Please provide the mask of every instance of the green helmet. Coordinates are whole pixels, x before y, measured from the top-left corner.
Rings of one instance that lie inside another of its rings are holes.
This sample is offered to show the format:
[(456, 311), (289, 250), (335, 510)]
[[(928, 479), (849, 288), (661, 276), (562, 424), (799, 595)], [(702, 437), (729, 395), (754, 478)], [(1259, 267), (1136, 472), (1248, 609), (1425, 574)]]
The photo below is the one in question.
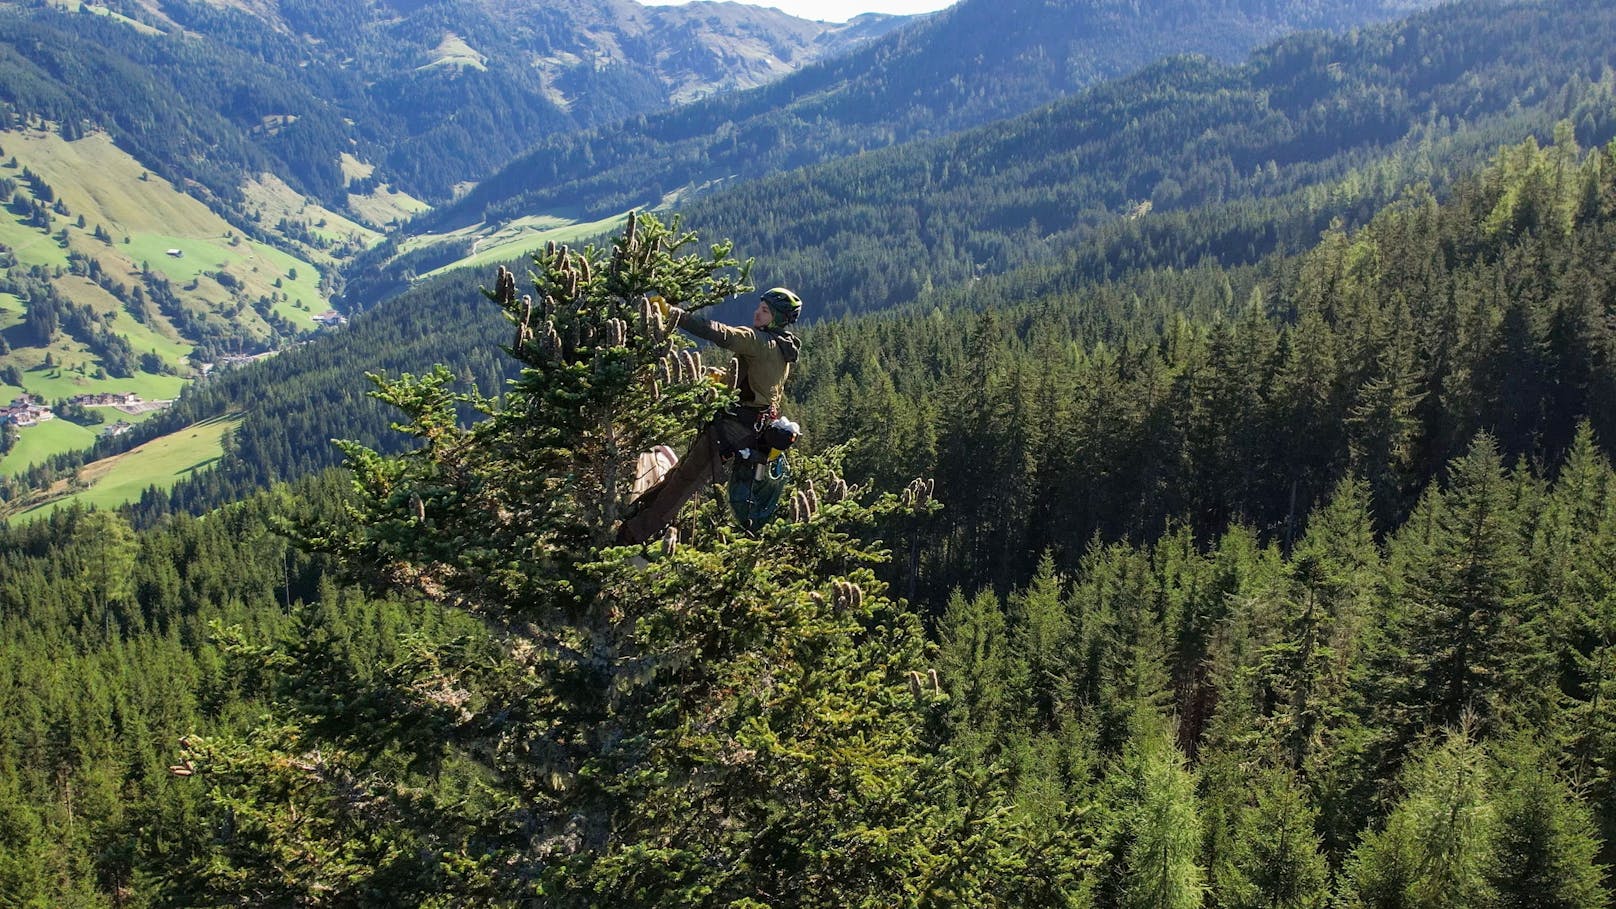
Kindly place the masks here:
[(797, 321), (801, 313), (802, 303), (795, 293), (785, 287), (777, 287), (764, 292), (761, 297), (762, 302), (767, 305), (774, 315), (773, 324), (777, 326), (789, 325)]

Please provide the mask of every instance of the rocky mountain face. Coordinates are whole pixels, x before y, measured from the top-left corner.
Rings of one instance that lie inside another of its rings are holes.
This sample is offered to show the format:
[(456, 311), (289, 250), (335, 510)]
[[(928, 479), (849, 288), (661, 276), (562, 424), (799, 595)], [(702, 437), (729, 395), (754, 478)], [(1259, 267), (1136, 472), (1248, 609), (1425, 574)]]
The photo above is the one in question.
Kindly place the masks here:
[[(393, 59), (413, 53), (423, 67), (485, 67), (496, 55), (533, 68), (541, 76), (548, 98), (587, 121), (601, 118), (587, 109), (600, 72), (616, 69), (618, 82), (648, 88), (660, 104), (682, 103), (706, 96), (761, 85), (890, 31), (911, 17), (869, 14), (843, 24), (799, 19), (769, 7), (709, 0), (676, 6), (648, 6), (629, 0), (580, 0), (564, 6), (542, 0), (345, 0), (315, 4), (302, 0), (200, 0), (209, 7), (245, 12), (283, 34), (297, 36), (313, 44), (349, 48), (372, 39), (400, 41), (394, 53), (383, 51), (372, 59)], [(142, 10), (155, 17), (184, 19), (184, 11), (199, 0), (137, 0)], [(343, 63), (369, 69), (364, 60), (349, 58)]]
[(1238, 63), (1255, 47), (1303, 29), (1344, 29), (1389, 20), (1435, 4), (1435, 0), (962, 0), (950, 8), (857, 49), (753, 91), (724, 95), (641, 119), (621, 120), (594, 133), (549, 135), (454, 206), (440, 208), (423, 227), (438, 230), (502, 222), (534, 212), (585, 211), (594, 216), (698, 192), (724, 184), (919, 139), (935, 137), (1014, 116), (1168, 56), (1190, 53)]
[(805, 21), (769, 9), (732, 3), (699, 3), (676, 7), (645, 7), (630, 0), (579, 0), (564, 6), (535, 0), (120, 0), (68, 4), (0, 1), (0, 112), (61, 122), (70, 133), (102, 129), (167, 177), (199, 184), (211, 202), (231, 205), (241, 183), (267, 171), (332, 208), (343, 209), (355, 187), (361, 196), (384, 184), (436, 205), (446, 201), (545, 136), (596, 127), (702, 97), (760, 85), (896, 29), (907, 17), (868, 17), (846, 24)]
[(554, 89), (554, 97), (571, 110), (583, 99), (567, 94), (567, 87), (577, 70), (619, 65), (641, 69), (665, 91), (668, 102), (679, 103), (771, 82), (816, 61), (836, 55), (887, 32), (909, 20), (905, 17), (869, 14), (844, 24), (799, 19), (771, 8), (728, 2), (697, 2), (679, 6), (644, 6), (630, 0), (600, 0), (569, 9), (565, 15), (573, 31), (546, 45), (544, 32), (531, 28), (533, 18), (546, 15), (541, 4), (488, 4), (490, 16), (503, 16), (507, 34), (533, 47), (533, 62)]

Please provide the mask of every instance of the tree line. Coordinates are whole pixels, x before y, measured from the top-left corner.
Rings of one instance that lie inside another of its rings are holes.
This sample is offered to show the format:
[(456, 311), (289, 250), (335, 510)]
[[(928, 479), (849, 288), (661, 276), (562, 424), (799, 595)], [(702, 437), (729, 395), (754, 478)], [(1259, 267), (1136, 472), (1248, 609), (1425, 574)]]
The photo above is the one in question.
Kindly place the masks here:
[[(1356, 231), (1330, 230), (1311, 251), (1237, 269), (1163, 270), (1037, 297), (999, 314), (941, 311), (814, 327), (794, 405), (823, 451), (798, 463), (817, 490), (758, 540), (734, 535), (716, 501), (687, 514), (678, 542), (653, 552), (611, 548), (614, 466), (644, 446), (636, 434), (676, 433), (724, 401), (711, 385), (647, 384), (668, 339), (630, 292), (702, 274), (665, 257), (654, 221), (619, 246), (624, 265), (559, 249), (535, 262), (541, 310), (509, 297), (519, 381), (497, 402), (445, 369), (377, 385), (417, 448), (344, 447), (351, 468), (198, 520), (176, 516), (138, 533), (115, 517), (72, 512), (1, 538), (19, 640), (71, 640), (70, 652), (113, 653), (182, 629), (164, 665), (202, 658), (233, 686), (160, 728), (200, 733), (123, 763), (104, 755), (162, 703), (86, 715), (82, 757), (25, 724), (12, 733), (21, 789), (11, 805), (15, 892), (48, 895), (59, 863), (171, 903), (310, 900), (317, 893), (413, 900), (664, 903), (720, 898), (846, 906), (865, 898), (912, 903), (1124, 906), (1511, 905), (1522, 891), (1564, 906), (1604, 906), (1612, 819), (1612, 499), (1608, 253), (1616, 220), (1616, 148), (1580, 153), (1567, 126), (1556, 146), (1511, 146), (1443, 203), (1415, 194)], [(117, 789), (131, 807), (101, 828), (78, 819), (82, 799)], [(137, 815), (150, 831), (131, 852), (100, 849)], [(1003, 293), (1049, 281), (1037, 270), (1001, 278)]]

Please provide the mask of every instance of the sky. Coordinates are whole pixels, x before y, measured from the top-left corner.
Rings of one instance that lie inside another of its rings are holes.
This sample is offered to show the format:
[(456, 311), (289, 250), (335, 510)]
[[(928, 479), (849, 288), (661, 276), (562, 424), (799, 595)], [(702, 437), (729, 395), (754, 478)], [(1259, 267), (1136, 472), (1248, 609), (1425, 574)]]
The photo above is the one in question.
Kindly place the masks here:
[[(773, 7), (800, 18), (824, 21), (844, 22), (862, 13), (877, 12), (896, 14), (911, 14), (929, 12), (952, 5), (955, 0), (742, 0), (750, 5)], [(646, 5), (680, 5), (690, 0), (639, 0)]]

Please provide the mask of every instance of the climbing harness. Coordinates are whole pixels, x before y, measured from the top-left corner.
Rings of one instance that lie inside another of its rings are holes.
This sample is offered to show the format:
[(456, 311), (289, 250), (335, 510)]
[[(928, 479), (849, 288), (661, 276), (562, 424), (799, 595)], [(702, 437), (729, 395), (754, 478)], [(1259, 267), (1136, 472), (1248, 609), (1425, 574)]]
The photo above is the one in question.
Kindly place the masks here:
[(770, 520), (778, 510), (786, 484), (791, 475), (786, 453), (801, 436), (800, 427), (794, 422), (776, 415), (771, 410), (759, 418), (760, 426), (750, 444), (734, 453), (728, 488), (729, 503), (738, 523), (749, 532), (755, 532)]

